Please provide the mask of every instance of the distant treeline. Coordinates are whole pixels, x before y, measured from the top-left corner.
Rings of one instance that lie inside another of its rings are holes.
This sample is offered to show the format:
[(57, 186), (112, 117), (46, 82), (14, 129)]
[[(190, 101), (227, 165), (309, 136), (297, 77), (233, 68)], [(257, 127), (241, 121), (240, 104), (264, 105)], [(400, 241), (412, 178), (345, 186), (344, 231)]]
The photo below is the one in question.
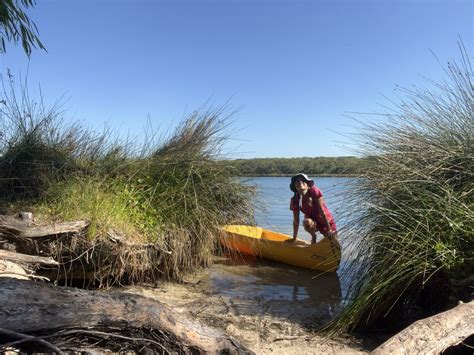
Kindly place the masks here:
[(236, 171), (236, 175), (243, 176), (265, 176), (292, 175), (299, 172), (303, 172), (309, 175), (355, 175), (370, 165), (371, 158), (359, 158), (352, 156), (346, 156), (344, 157), (316, 157), (312, 158), (308, 157), (294, 158), (266, 158), (240, 159), (223, 161), (222, 163), (231, 165)]

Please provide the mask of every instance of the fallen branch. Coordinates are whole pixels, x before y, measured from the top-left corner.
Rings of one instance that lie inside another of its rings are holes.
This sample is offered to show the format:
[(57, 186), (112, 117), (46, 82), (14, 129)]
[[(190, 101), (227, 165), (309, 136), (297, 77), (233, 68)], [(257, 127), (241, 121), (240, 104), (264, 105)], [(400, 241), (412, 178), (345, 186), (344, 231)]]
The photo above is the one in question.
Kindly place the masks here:
[(304, 336), (288, 336), (275, 338), (272, 340), (273, 342), (284, 341), (292, 340), (307, 339), (307, 337), (303, 335)]
[[(28, 333), (58, 329), (78, 328), (111, 327), (156, 328), (172, 334), (183, 344), (189, 348), (200, 353), (218, 354), (222, 352), (232, 354), (248, 354), (252, 352), (217, 330), (203, 326), (190, 320), (186, 315), (181, 315), (160, 302), (136, 295), (114, 292), (87, 291), (73, 288), (60, 288), (47, 284), (23, 280), (0, 278), (0, 316), (3, 328), (17, 332)], [(25, 314), (29, 316), (25, 322)]]
[(4, 222), (0, 224), (0, 233), (7, 237), (22, 238), (37, 238), (48, 237), (81, 232), (85, 230), (90, 223), (86, 221), (82, 221), (58, 223), (48, 226), (34, 227), (28, 226), (23, 223), (17, 223), (13, 224), (10, 220), (10, 222)]
[(50, 279), (46, 277), (32, 274), (28, 274), (9, 272), (0, 272), (0, 277), (12, 277), (20, 279), (26, 279), (39, 280), (43, 281), (50, 282)]
[(42, 266), (56, 267), (60, 264), (51, 258), (31, 255), (18, 253), (5, 250), (0, 250), (0, 259), (8, 260), (12, 261), (16, 263), (30, 264)]
[[(163, 345), (156, 341), (151, 339), (131, 337), (129, 337), (117, 334), (98, 331), (86, 330), (80, 329), (75, 330), (70, 330), (63, 332), (61, 332), (61, 336), (65, 336), (74, 334), (75, 335), (77, 334), (92, 335), (104, 338), (115, 338), (134, 342), (138, 342), (151, 343), (158, 346), (163, 350), (169, 352)], [(43, 338), (55, 337), (58, 334), (52, 334), (54, 335), (42, 337)]]
[(450, 347), (460, 343), (474, 333), (474, 301), (467, 303), (462, 303), (452, 309), (425, 319), (419, 320), (391, 338), (373, 351), (372, 354), (390, 354), (394, 353), (399, 354), (419, 353), (428, 354), (438, 354)]
[(16, 263), (6, 260), (4, 260), (0, 259), (0, 276), (3, 277), (12, 277), (20, 279), (28, 279), (29, 274), (32, 271), (25, 267)]

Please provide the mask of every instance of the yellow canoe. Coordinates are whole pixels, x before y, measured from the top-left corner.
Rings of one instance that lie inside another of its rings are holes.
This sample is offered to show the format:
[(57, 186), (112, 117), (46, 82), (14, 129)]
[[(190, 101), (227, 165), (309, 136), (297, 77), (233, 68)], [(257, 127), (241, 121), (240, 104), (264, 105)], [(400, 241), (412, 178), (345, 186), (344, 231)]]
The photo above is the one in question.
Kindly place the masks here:
[(284, 242), (292, 238), (287, 235), (275, 232), (258, 227), (239, 225), (227, 225), (222, 228), (223, 232), (220, 240), (222, 245), (232, 250), (245, 254), (253, 255), (280, 262), (300, 267), (321, 271), (336, 271), (339, 266), (341, 257), (341, 248), (339, 242), (334, 239), (324, 238), (315, 244), (311, 245), (305, 241), (299, 240), (291, 244)]

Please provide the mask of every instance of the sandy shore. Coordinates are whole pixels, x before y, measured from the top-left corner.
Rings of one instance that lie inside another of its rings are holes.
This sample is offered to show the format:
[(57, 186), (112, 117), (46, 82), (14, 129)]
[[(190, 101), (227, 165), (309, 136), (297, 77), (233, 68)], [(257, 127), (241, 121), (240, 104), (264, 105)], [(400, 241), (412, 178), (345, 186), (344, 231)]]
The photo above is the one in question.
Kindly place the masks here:
[(224, 282), (232, 276), (236, 282), (242, 281), (241, 289), (249, 286), (248, 278), (249, 274), (255, 279), (255, 268), (229, 266), (223, 265), (215, 265), (210, 269), (199, 272), (187, 278), (184, 284), (164, 283), (156, 287), (128, 287), (124, 291), (159, 300), (178, 311), (206, 325), (223, 330), (228, 335), (235, 338), (258, 354), (356, 354), (367, 353), (372, 346), (360, 342), (351, 338), (333, 340), (317, 335), (311, 328), (327, 320), (331, 316), (333, 305), (324, 303), (313, 307), (305, 300), (289, 300), (284, 297), (263, 297), (259, 293), (243, 295), (236, 292), (227, 292), (231, 287)]

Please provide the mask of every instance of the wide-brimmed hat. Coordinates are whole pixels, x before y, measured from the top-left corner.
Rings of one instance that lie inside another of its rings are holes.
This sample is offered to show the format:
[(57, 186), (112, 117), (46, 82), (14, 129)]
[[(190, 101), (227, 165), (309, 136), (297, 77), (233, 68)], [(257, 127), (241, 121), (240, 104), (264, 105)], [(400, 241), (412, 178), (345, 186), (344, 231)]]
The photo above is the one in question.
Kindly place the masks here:
[(310, 179), (309, 179), (307, 175), (303, 173), (299, 173), (297, 174), (291, 178), (291, 182), (289, 186), (290, 188), (293, 192), (297, 192), (297, 191), (294, 185), (296, 180), (301, 177), (302, 178), (304, 179), (307, 184), (311, 187), (314, 185), (314, 181)]

